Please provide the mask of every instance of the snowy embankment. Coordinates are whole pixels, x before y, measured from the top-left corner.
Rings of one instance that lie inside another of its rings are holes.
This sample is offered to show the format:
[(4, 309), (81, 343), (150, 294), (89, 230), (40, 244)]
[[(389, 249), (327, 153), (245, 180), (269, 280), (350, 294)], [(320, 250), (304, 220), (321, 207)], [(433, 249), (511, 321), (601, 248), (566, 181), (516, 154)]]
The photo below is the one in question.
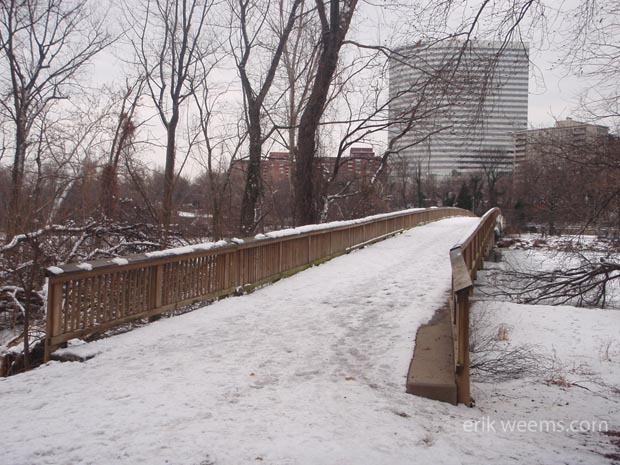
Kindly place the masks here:
[[(608, 308), (583, 308), (567, 305), (529, 305), (512, 302), (506, 293), (505, 270), (534, 273), (573, 265), (575, 253), (580, 257), (595, 254), (595, 258), (611, 251), (608, 244), (585, 237), (576, 248), (575, 239), (530, 237), (506, 238), (505, 243), (515, 242), (511, 247), (501, 249), (501, 263), (486, 263), (486, 270), (479, 273), (471, 316), (472, 326), (478, 328), (479, 335), (472, 334), (472, 342), (495, 350), (483, 353), (471, 353), (474, 366), (481, 358), (495, 364), (495, 376), (488, 373), (474, 373), (472, 392), (477, 401), (478, 423), (470, 426), (493, 438), (494, 447), (482, 447), (475, 452), (481, 463), (497, 462), (497, 449), (519, 449), (508, 451), (503, 463), (511, 459), (517, 463), (620, 464), (620, 308), (617, 281), (608, 284)], [(510, 352), (519, 353), (524, 371), (501, 381), (504, 362)]]
[[(471, 421), (487, 415), (496, 419), (523, 415), (544, 401), (549, 409), (539, 411), (557, 416), (556, 410), (548, 405), (551, 393), (561, 402), (563, 394), (559, 387), (530, 381), (526, 391), (512, 392), (510, 383), (476, 386), (479, 402), (476, 408), (457, 407), (405, 394), (405, 379), (417, 327), (431, 318), (435, 310), (445, 303), (450, 283), (449, 249), (477, 219), (455, 218), (416, 228), (396, 237), (339, 258), (242, 297), (229, 298), (199, 310), (114, 337), (73, 348), (73, 353), (94, 357), (83, 363), (53, 363), (31, 372), (0, 380), (0, 406), (1, 464), (168, 464), (189, 465), (261, 463), (276, 464), (387, 464), (606, 463), (596, 435), (576, 436), (556, 432), (552, 441), (543, 434), (469, 431)], [(572, 408), (557, 407), (562, 413), (586, 416), (589, 405), (579, 405), (579, 389), (567, 390)], [(576, 325), (568, 336), (554, 339), (563, 348), (581, 331)], [(600, 331), (612, 332), (611, 322), (605, 321)], [(535, 337), (549, 337), (544, 328)], [(596, 411), (613, 404), (599, 403)]]
[[(567, 306), (528, 305), (496, 301), (479, 301), (472, 306), (473, 320), (483, 313), (480, 323), (495, 333), (501, 327), (502, 345), (509, 349), (524, 347), (538, 360), (535, 374), (526, 374), (514, 380), (492, 381), (480, 375), (472, 384), (472, 393), (477, 403), (473, 420), (478, 422), (465, 425), (470, 429), (478, 429), (469, 436), (477, 446), (467, 447), (480, 464), (504, 463), (533, 464), (620, 464), (620, 310), (590, 309)], [(490, 443), (483, 443), (485, 437)]]

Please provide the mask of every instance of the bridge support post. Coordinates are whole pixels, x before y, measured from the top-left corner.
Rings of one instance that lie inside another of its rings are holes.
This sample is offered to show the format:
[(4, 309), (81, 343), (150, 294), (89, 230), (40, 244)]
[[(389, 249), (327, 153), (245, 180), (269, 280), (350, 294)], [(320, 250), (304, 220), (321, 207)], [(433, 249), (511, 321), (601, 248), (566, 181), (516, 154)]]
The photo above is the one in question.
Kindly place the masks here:
[(58, 347), (51, 342), (54, 337), (61, 335), (62, 331), (62, 323), (61, 319), (63, 300), (63, 283), (53, 283), (48, 277), (48, 293), (47, 310), (46, 331), (46, 335), (44, 343), (44, 363), (49, 362), (51, 354)]
[(456, 301), (457, 323), (456, 327), (459, 333), (457, 339), (458, 348), (457, 353), (458, 354), (456, 367), (457, 402), (470, 406), (472, 402), (470, 388), (470, 363), (469, 340), (469, 298), (470, 288), (466, 288), (456, 292)]

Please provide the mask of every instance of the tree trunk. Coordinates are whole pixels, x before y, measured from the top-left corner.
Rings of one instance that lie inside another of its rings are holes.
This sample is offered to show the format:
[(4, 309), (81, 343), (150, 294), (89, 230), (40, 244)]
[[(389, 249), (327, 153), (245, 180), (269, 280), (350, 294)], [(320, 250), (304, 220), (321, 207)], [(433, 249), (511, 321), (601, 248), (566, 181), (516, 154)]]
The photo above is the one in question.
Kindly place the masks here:
[(24, 175), (26, 152), (28, 134), (24, 122), (19, 121), (20, 117), (17, 122), (15, 140), (16, 145), (12, 170), (12, 179), (11, 194), (8, 213), (7, 224), (7, 243), (11, 240), (13, 236), (19, 233), (22, 226), (22, 214), (24, 210), (23, 199), (23, 191)]
[(316, 140), (318, 129), (329, 91), (331, 81), (337, 66), (340, 44), (334, 45), (326, 43), (323, 48), (318, 67), (316, 79), (306, 107), (300, 119), (296, 154), (295, 179), (295, 222), (296, 226), (316, 223), (318, 219), (318, 212), (314, 189), (314, 161), (316, 154)]
[(221, 206), (223, 200), (224, 192), (217, 188), (210, 161), (208, 173), (209, 177), (209, 188), (211, 200), (212, 230), (212, 236), (213, 240), (218, 240), (223, 237), (222, 228)]
[(306, 107), (301, 116), (297, 141), (295, 176), (295, 207), (294, 218), (296, 226), (315, 223), (319, 218), (319, 203), (314, 190), (315, 183), (314, 162), (316, 154), (316, 144), (319, 125), (324, 111), (332, 80), (338, 64), (339, 53), (350, 23), (351, 18), (356, 8), (357, 0), (343, 1), (343, 10), (340, 9), (340, 0), (332, 0), (328, 2), (329, 12), (325, 11), (325, 4), (317, 0), (317, 10), (321, 18), (322, 28), (322, 46), (315, 79)]
[(176, 118), (173, 117), (167, 129), (167, 138), (166, 161), (164, 177), (164, 188), (162, 208), (161, 221), (164, 232), (164, 246), (167, 246), (172, 216), (173, 205), (174, 175), (176, 149), (175, 145), (176, 141)]
[(111, 221), (115, 219), (118, 194), (118, 188), (116, 168), (114, 164), (106, 164), (102, 170), (100, 180), (100, 198), (99, 200), (101, 212), (106, 220)]
[(240, 233), (245, 237), (249, 236), (253, 233), (256, 226), (256, 208), (262, 193), (261, 172), (261, 144), (260, 111), (258, 108), (249, 108), (248, 113), (249, 153), (249, 159), (247, 169), (245, 187), (241, 208), (241, 218)]

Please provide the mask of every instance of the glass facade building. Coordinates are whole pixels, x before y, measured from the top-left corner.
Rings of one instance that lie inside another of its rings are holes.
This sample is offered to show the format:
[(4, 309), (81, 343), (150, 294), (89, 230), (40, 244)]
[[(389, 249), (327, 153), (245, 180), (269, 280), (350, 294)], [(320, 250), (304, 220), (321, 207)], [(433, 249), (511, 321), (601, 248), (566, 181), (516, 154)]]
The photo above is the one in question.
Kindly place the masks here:
[(389, 130), (390, 150), (420, 167), (423, 173), (441, 176), (480, 171), (492, 164), (496, 170), (509, 171), (513, 169), (515, 152), (513, 132), (527, 130), (529, 61), (527, 45), (522, 43), (468, 42), (449, 41), (434, 44), (420, 43), (395, 50), (390, 59), (390, 100), (389, 113), (392, 124)]

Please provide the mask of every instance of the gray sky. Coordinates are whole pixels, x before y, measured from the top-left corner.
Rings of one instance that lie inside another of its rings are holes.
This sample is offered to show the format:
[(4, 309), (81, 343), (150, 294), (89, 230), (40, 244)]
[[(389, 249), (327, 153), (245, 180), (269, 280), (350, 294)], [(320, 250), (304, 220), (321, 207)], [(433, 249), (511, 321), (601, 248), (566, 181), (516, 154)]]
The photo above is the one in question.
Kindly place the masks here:
[[(539, 127), (552, 126), (556, 120), (568, 117), (579, 119), (581, 115), (579, 109), (579, 96), (592, 85), (592, 79), (578, 78), (570, 74), (564, 67), (556, 65), (564, 52), (561, 45), (562, 37), (571, 27), (566, 18), (566, 13), (577, 4), (579, 0), (565, 0), (561, 5), (550, 3), (552, 0), (545, 0), (546, 22), (532, 24), (538, 11), (524, 21), (522, 29), (522, 39), (529, 43), (531, 61), (529, 91), (529, 110), (528, 121), (530, 127)], [(362, 2), (353, 34), (363, 38), (365, 43), (402, 43), (416, 36), (416, 32), (428, 26), (423, 23), (411, 27), (412, 20), (418, 12), (411, 12), (411, 17), (407, 18), (384, 5), (378, 6)], [(118, 62), (109, 51), (98, 57), (95, 68), (95, 81), (100, 82), (115, 79), (124, 79)], [(466, 22), (466, 18), (474, 12), (476, 7), (475, 2), (470, 2), (468, 8), (456, 13), (456, 19), (451, 19), (443, 24)], [(155, 165), (163, 165), (163, 150), (154, 149), (150, 157)], [(482, 39), (485, 33), (493, 34), (491, 21), (484, 21), (479, 34)], [(155, 134), (161, 132), (159, 121), (156, 117), (151, 121), (152, 129)], [(484, 27), (490, 28), (484, 32)]]
[[(529, 110), (528, 120), (531, 127), (552, 126), (556, 120), (571, 117), (578, 119), (583, 115), (579, 102), (581, 95), (595, 85), (596, 78), (577, 77), (561, 64), (567, 54), (566, 41), (576, 26), (573, 11), (581, 4), (580, 0), (539, 0), (540, 5), (531, 7), (528, 14), (521, 23), (520, 38), (529, 44), (530, 52)], [(376, 41), (383, 42), (390, 40), (385, 36), (395, 29), (403, 28), (403, 34), (395, 40), (400, 43), (410, 41), (410, 37), (415, 37), (416, 27), (408, 25), (414, 21), (405, 17), (392, 17), (393, 13), (382, 8), (375, 8), (372, 12), (364, 11), (367, 23), (379, 24)], [(469, 28), (467, 19), (475, 15), (481, 0), (466, 1), (467, 5), (456, 9), (448, 20), (448, 24), (453, 23), (453, 28), (457, 29), (460, 23)], [(486, 40), (497, 38), (497, 30), (493, 19), (488, 16), (482, 18), (477, 32), (480, 38)], [(493, 15), (497, 18), (502, 16), (501, 4), (506, 2), (494, 2), (489, 8), (497, 8)]]

